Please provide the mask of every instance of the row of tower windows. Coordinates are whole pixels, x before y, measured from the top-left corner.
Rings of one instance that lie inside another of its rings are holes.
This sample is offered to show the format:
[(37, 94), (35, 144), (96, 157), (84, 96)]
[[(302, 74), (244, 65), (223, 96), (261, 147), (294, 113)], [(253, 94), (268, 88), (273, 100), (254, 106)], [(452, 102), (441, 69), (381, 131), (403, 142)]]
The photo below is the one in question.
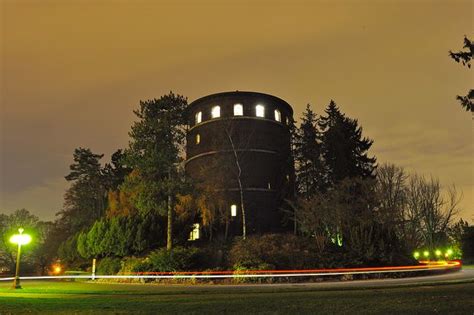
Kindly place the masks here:
[[(265, 116), (265, 108), (263, 105), (259, 104), (255, 106), (255, 113), (256, 117), (260, 117), (264, 118)], [(241, 104), (234, 104), (233, 109), (233, 115), (236, 116), (243, 116), (243, 105)], [(214, 118), (219, 118), (221, 115), (221, 110), (220, 106), (217, 105), (212, 107), (211, 112), (211, 117)], [(195, 114), (195, 124), (198, 124), (202, 122), (202, 112), (200, 111)], [(281, 113), (278, 109), (274, 109), (274, 119), (279, 122), (281, 122)]]

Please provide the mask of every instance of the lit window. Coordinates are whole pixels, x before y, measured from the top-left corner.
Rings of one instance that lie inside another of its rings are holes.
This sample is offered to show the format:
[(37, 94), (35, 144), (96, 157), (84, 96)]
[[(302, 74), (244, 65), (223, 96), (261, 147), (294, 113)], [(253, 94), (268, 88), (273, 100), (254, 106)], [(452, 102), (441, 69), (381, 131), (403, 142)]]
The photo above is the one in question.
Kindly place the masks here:
[(243, 108), (242, 104), (235, 104), (233, 108), (234, 117), (235, 116), (243, 116)]
[(196, 112), (195, 118), (195, 122), (196, 124), (201, 123), (202, 119), (202, 112), (198, 112), (197, 114)]
[(256, 108), (256, 116), (259, 117), (264, 117), (264, 106), (262, 105), (257, 105)]
[(275, 118), (276, 121), (281, 122), (281, 114), (279, 110), (275, 110), (274, 112)]
[(211, 114), (212, 118), (216, 118), (220, 117), (220, 106), (214, 106), (212, 109)]
[(196, 144), (199, 144), (200, 142), (200, 134), (197, 134), (196, 137)]
[(231, 205), (231, 216), (233, 217), (237, 216), (237, 207), (234, 203), (234, 205)]
[(192, 241), (194, 240), (198, 240), (200, 237), (200, 227), (199, 223), (195, 223), (194, 225), (193, 223), (193, 229), (190, 233), (189, 238), (188, 240)]

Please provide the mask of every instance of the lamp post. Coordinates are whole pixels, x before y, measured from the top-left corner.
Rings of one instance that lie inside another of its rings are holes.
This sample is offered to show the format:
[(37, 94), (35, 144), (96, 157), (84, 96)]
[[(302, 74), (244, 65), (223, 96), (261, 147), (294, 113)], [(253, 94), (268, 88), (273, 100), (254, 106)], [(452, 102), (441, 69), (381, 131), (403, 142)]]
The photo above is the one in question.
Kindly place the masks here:
[(23, 234), (24, 229), (22, 228), (18, 228), (19, 234), (14, 235), (10, 238), (10, 242), (18, 245), (16, 264), (15, 279), (14, 277), (13, 288), (16, 289), (21, 289), (19, 274), (20, 264), (21, 246), (27, 244), (31, 241), (31, 236), (27, 234)]

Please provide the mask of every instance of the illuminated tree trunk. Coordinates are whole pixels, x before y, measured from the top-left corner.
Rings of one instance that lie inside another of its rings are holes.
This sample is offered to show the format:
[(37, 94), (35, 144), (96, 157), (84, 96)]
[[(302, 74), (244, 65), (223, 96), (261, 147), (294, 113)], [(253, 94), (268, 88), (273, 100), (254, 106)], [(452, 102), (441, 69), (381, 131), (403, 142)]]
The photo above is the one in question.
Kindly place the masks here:
[(244, 198), (243, 187), (241, 179), (242, 170), (240, 164), (233, 140), (228, 130), (226, 130), (227, 135), (231, 145), (235, 160), (236, 165), (238, 172), (237, 176), (237, 180), (239, 187), (240, 196), (240, 200), (242, 215), (242, 235), (243, 239), (246, 239), (246, 218), (245, 213)]
[(172, 228), (173, 218), (172, 203), (172, 199), (171, 195), (168, 195), (167, 208), (167, 250), (171, 250), (172, 248)]

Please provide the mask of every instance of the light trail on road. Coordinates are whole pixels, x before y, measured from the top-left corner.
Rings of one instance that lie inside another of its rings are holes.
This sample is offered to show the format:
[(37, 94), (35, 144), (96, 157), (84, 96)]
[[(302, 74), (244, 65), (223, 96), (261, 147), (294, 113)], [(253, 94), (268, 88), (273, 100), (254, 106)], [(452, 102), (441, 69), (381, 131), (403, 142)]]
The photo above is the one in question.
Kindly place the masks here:
[[(148, 272), (123, 275), (67, 275), (45, 276), (23, 276), (19, 278), (22, 280), (59, 279), (155, 279), (208, 279), (231, 278), (264, 278), (287, 277), (335, 276), (348, 275), (394, 273), (445, 270), (460, 270), (462, 265), (459, 261), (447, 261), (443, 262), (431, 262), (423, 265), (409, 266), (377, 267), (350, 268), (317, 269), (295, 270), (256, 270), (234, 271), (205, 271), (183, 272)], [(14, 277), (0, 278), (0, 281), (12, 281)]]

